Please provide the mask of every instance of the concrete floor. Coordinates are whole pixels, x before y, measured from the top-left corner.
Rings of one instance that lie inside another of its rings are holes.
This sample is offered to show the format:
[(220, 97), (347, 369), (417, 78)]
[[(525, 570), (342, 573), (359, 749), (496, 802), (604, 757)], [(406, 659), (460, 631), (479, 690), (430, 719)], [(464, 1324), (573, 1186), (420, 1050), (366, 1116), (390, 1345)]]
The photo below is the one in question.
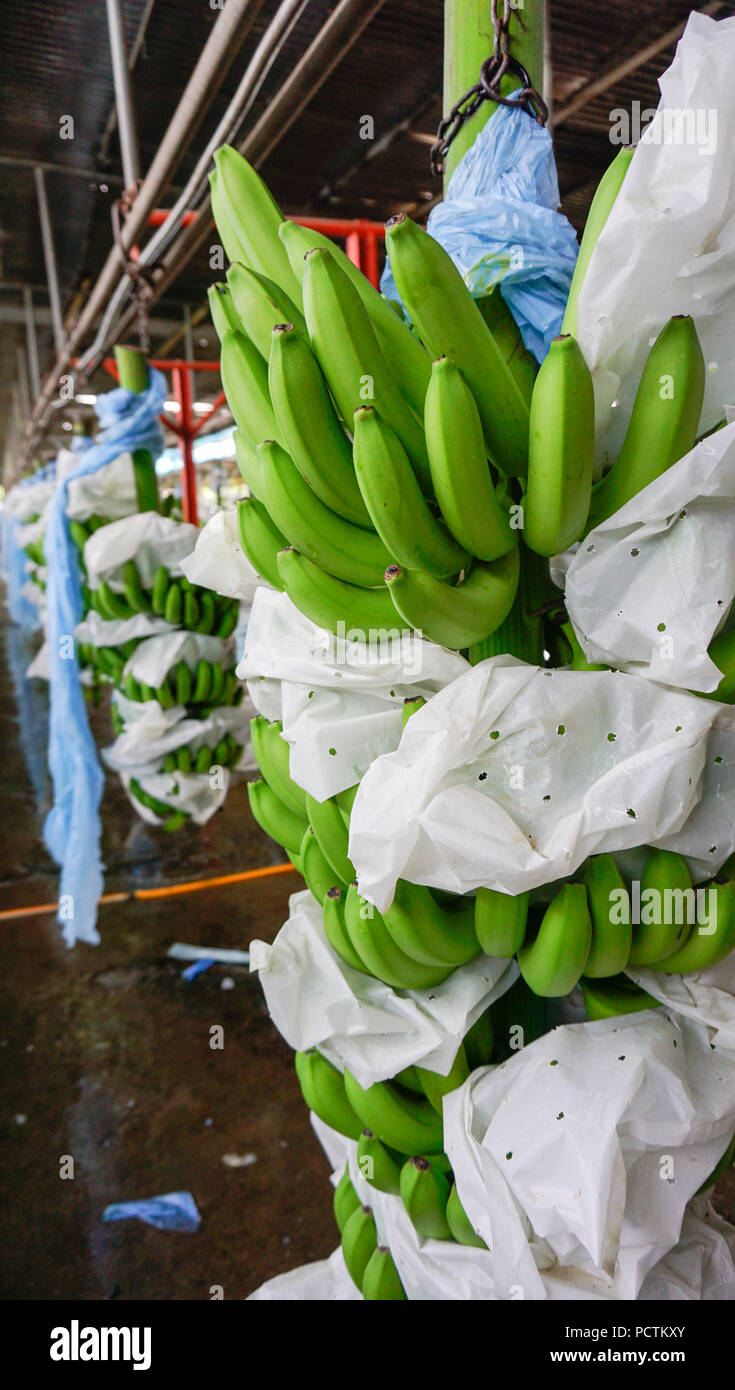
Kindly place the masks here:
[[(0, 923), (0, 1205), (0, 1297), (6, 1299), (210, 1299), (212, 1286), (221, 1286), (226, 1299), (242, 1299), (268, 1277), (330, 1253), (336, 1243), (327, 1163), (311, 1130), (293, 1070), (292, 1053), (268, 1019), (258, 979), (244, 970), (217, 966), (188, 984), (181, 979), (182, 963), (165, 958), (172, 942), (245, 948), (254, 937), (272, 941), (287, 913), (287, 897), (301, 885), (294, 874), (171, 899), (106, 906), (100, 910), (101, 947), (64, 948), (53, 914)], [(4, 607), (0, 609), (0, 745), (3, 749), (0, 908), (53, 901), (58, 886), (55, 867), (42, 846), (41, 829), (50, 798), (45, 764), (46, 686), (22, 678), (36, 645), (9, 622)], [(225, 806), (206, 827), (172, 836), (150, 830), (136, 817), (114, 777), (108, 775), (102, 811), (106, 891), (150, 887), (278, 862), (284, 857), (251, 820), (243, 779), (232, 788)], [(193, 1193), (203, 1220), (196, 1235), (161, 1232), (136, 1221), (106, 1224), (100, 1219), (105, 1205), (181, 1190)], [(717, 1208), (735, 1223), (735, 1171), (717, 1188)], [(100, 747), (113, 738), (105, 710), (97, 710), (92, 720)], [(222, 1161), (228, 1155), (255, 1154), (255, 1163), (234, 1169)], [(208, 1047), (212, 1024), (224, 1027), (223, 1051)], [(74, 1180), (58, 1176), (64, 1155), (74, 1158)]]

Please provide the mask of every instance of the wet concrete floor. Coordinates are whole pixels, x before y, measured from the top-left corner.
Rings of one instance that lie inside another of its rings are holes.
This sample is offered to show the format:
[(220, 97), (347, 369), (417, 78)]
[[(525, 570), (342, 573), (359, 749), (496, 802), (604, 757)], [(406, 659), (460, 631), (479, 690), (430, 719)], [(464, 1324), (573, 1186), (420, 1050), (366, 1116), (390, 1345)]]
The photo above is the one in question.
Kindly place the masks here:
[[(53, 914), (0, 922), (0, 1299), (210, 1299), (219, 1287), (227, 1299), (242, 1299), (268, 1277), (329, 1254), (336, 1244), (328, 1166), (310, 1127), (293, 1069), (292, 1053), (268, 1019), (258, 978), (243, 968), (215, 967), (188, 984), (181, 979), (182, 963), (165, 957), (173, 942), (246, 949), (253, 938), (271, 941), (286, 917), (288, 896), (301, 882), (290, 874), (170, 899), (125, 902), (100, 908), (101, 946), (66, 949)], [(0, 802), (1, 806), (0, 909), (54, 901), (59, 879), (40, 837), (50, 791), (45, 764), (47, 693), (45, 684), (22, 676), (38, 644), (9, 623), (4, 605), (0, 610)], [(113, 775), (107, 774), (102, 812), (106, 891), (121, 891), (225, 874), (284, 860), (250, 816), (244, 778), (233, 785), (224, 808), (204, 827), (170, 836), (142, 825)], [(162, 1232), (136, 1221), (102, 1223), (106, 1205), (175, 1191), (189, 1190), (203, 1218), (196, 1234)], [(735, 1223), (735, 1170), (717, 1188), (716, 1208)], [(105, 706), (91, 713), (98, 747), (113, 739)], [(224, 1049), (209, 1048), (212, 1025), (224, 1028)], [(255, 1157), (244, 1166), (228, 1166), (224, 1156)]]

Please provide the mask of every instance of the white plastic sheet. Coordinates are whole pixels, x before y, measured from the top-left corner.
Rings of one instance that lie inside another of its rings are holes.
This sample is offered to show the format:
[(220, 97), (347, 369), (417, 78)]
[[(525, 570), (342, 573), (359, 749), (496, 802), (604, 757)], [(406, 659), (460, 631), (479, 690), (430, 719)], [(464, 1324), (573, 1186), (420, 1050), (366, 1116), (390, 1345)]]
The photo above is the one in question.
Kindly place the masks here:
[(588, 660), (636, 673), (667, 685), (705, 692), (716, 690), (722, 674), (706, 653), (710, 642), (727, 617), (735, 594), (735, 423), (704, 440), (583, 540), (566, 569), (565, 595), (569, 614)]
[(139, 703), (128, 700), (116, 691), (115, 702), (126, 723), (124, 731), (103, 751), (102, 756), (107, 766), (120, 774), (129, 772), (134, 776), (157, 772), (166, 754), (186, 745), (195, 754), (204, 744), (213, 750), (227, 733), (232, 733), (236, 741), (244, 746), (238, 768), (242, 769), (254, 767), (249, 741), (249, 722), (251, 711), (246, 702), (237, 707), (224, 706), (214, 709), (206, 719), (187, 718), (185, 707), (179, 705), (165, 710), (154, 700)]
[(181, 571), (192, 583), (214, 590), (220, 594), (250, 604), (257, 588), (265, 584), (246, 557), (239, 544), (236, 511), (232, 510), (215, 512), (198, 534), (195, 548), (181, 563)]
[[(126, 517), (138, 511), (138, 500), (132, 454), (124, 451), (97, 472), (70, 479), (68, 484), (66, 510), (68, 518), (82, 522), (95, 514), (113, 519)], [(75, 456), (74, 465), (78, 466), (79, 458)]]
[[(230, 771), (224, 767), (216, 780), (211, 779), (209, 773), (139, 773), (135, 778), (144, 791), (170, 805), (173, 812), (179, 810), (187, 812), (195, 824), (204, 825), (224, 803), (229, 789)], [(158, 826), (164, 822), (152, 810), (138, 801), (130, 787), (131, 779), (135, 774), (123, 772), (121, 778), (126, 791), (140, 817), (149, 824)]]
[(363, 892), (381, 911), (390, 904), (398, 877), (460, 894), (484, 885), (513, 894), (571, 875), (589, 855), (657, 843), (686, 855), (697, 880), (715, 872), (735, 848), (735, 709), (619, 672), (545, 671), (504, 655), (481, 663), (442, 691), (409, 719), (398, 749), (377, 759), (364, 776), (352, 808), (349, 850)]
[[(181, 574), (180, 561), (194, 549), (198, 532), (195, 526), (174, 520), (154, 512), (144, 512), (128, 516), (99, 529), (87, 541), (84, 548), (84, 557), (90, 588), (96, 588), (101, 580), (107, 580), (113, 589), (121, 589), (121, 571), (127, 561), (134, 558), (143, 587), (151, 587), (157, 567), (163, 563), (173, 576)], [(108, 469), (79, 480), (84, 483), (107, 479)], [(69, 490), (75, 485), (71, 481)]]
[(428, 698), (470, 668), (462, 657), (400, 630), (374, 645), (349, 642), (316, 626), (298, 611), (286, 594), (259, 587), (254, 598), (244, 654), (236, 673), (247, 682), (256, 709), (271, 719), (282, 718), (284, 736), (290, 745), (290, 770), (293, 778), (319, 801), (355, 784), (377, 756), (397, 747), (401, 735), (403, 698), (420, 695)]
[(146, 613), (138, 613), (129, 618), (108, 620), (103, 618), (97, 611), (92, 609), (87, 612), (84, 618), (77, 626), (74, 634), (77, 642), (91, 644), (97, 647), (114, 647), (135, 639), (145, 639), (152, 636), (169, 633), (171, 629), (164, 617)]
[(193, 672), (200, 660), (223, 666), (227, 671), (233, 666), (234, 644), (233, 639), (201, 634), (183, 629), (172, 629), (167, 625), (168, 630), (142, 640), (124, 666), (124, 674), (130, 674), (138, 681), (156, 688), (161, 685), (169, 671), (180, 662), (184, 660)]

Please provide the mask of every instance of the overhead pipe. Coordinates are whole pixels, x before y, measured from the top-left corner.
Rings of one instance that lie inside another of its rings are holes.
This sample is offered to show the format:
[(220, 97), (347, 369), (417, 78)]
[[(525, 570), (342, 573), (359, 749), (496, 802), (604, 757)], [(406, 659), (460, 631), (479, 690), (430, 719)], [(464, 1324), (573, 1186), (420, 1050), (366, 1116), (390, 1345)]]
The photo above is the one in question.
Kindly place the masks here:
[(62, 314), (54, 242), (47, 199), (44, 170), (37, 166), (34, 171), (41, 228), (43, 249), (52, 319), (54, 338), (57, 354), (61, 359), (65, 354), (65, 345)]
[(125, 31), (123, 0), (106, 0), (109, 39), (112, 62), (118, 129), (125, 187), (129, 189), (135, 186), (140, 176), (138, 145)]
[(26, 343), (31, 397), (35, 401), (40, 393), (40, 374), (38, 348), (36, 333), (32, 291), (27, 285), (23, 287), (23, 303), (25, 323)]

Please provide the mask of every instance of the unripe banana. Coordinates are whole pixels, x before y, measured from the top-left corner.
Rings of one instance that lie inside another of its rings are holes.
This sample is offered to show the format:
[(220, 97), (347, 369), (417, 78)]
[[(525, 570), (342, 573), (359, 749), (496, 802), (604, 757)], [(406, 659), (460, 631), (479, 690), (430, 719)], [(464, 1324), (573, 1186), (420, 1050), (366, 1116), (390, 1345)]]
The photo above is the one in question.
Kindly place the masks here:
[(406, 1294), (396, 1267), (388, 1247), (378, 1245), (370, 1257), (364, 1271), (361, 1285), (363, 1296), (366, 1301), (406, 1301)]
[(131, 559), (124, 564), (122, 573), (125, 597), (130, 608), (135, 612), (150, 612), (151, 606), (149, 597), (142, 586), (139, 573), (135, 562)]
[(348, 828), (349, 828), (351, 811), (359, 788), (359, 782), (335, 794), (334, 798), (342, 814)]
[(420, 1152), (427, 1155), (444, 1153), (443, 1123), (428, 1101), (407, 1095), (389, 1082), (378, 1082), (367, 1088), (362, 1088), (349, 1071), (345, 1071), (344, 1080), (346, 1095), (360, 1122), (360, 1129), (369, 1128), (383, 1143), (405, 1155)]
[(276, 589), (282, 590), (283, 586), (279, 573), (277, 560), (278, 552), (286, 547), (288, 542), (272, 521), (266, 508), (253, 497), (239, 500), (237, 504), (237, 518), (239, 539), (242, 550), (258, 574)]
[(185, 774), (191, 774), (193, 767), (190, 748), (186, 747), (180, 747), (177, 751), (177, 767), (179, 771)]
[(476, 893), (474, 922), (477, 939), (482, 950), (486, 955), (501, 958), (513, 958), (522, 945), (525, 937), (530, 897), (527, 892), (514, 896), (480, 886)]
[(213, 758), (212, 751), (208, 746), (204, 745), (198, 750), (194, 764), (194, 772), (201, 774), (207, 773), (211, 769)]
[(527, 546), (538, 554), (549, 557), (566, 549), (585, 533), (591, 498), (595, 450), (595, 408), (592, 378), (584, 357), (575, 339), (570, 336), (555, 337), (536, 377), (530, 412), (528, 474), (524, 504), (524, 539)]
[(478, 563), (463, 582), (454, 587), (419, 571), (410, 571), (393, 564), (385, 571), (385, 578), (393, 603), (406, 624), (441, 646), (456, 650), (467, 648), (489, 636), (507, 616), (513, 604), (519, 581), (519, 552), (517, 547), (490, 565)]
[(478, 953), (478, 943), (475, 933), (472, 902), (464, 902), (458, 898), (458, 907), (451, 912), (440, 907), (429, 888), (398, 879), (392, 903), (382, 915), (383, 922), (394, 942), (404, 954), (417, 962), (428, 966), (453, 969), (473, 959)]
[(200, 658), (196, 668), (193, 689), (191, 695), (191, 703), (202, 703), (209, 697), (212, 681), (212, 668), (209, 663)]
[(110, 620), (115, 619), (125, 620), (133, 615), (133, 611), (123, 597), (113, 591), (105, 580), (101, 580), (97, 590), (100, 602), (106, 614)]
[(349, 1217), (360, 1205), (360, 1201), (349, 1176), (349, 1167), (346, 1166), (342, 1176), (334, 1191), (333, 1202), (333, 1209), (336, 1222), (341, 1234)]
[(393, 1079), (395, 1083), (411, 1091), (420, 1096), (424, 1097), (424, 1089), (421, 1083), (417, 1067), (412, 1064), (397, 1073)]
[(216, 169), (209, 174), (211, 207), (217, 231), (228, 261), (249, 264), (250, 262), (245, 246), (241, 242), (236, 228), (230, 215), (229, 210), (222, 196), (220, 184)]
[(633, 146), (622, 146), (600, 180), (589, 210), (572, 281), (561, 331), (578, 336), (578, 299), (593, 251), (618, 195), (635, 151)]
[(279, 236), (288, 254), (293, 269), (300, 283), (303, 279), (306, 253), (318, 245), (329, 251), (355, 287), (368, 314), (392, 376), (419, 419), (423, 416), (423, 407), (431, 369), (430, 359), (414, 334), (395, 312), (391, 304), (377, 292), (366, 277), (336, 244), (320, 233), (291, 222), (284, 222), (279, 230)]
[(157, 568), (155, 572), (152, 593), (152, 605), (153, 611), (156, 615), (163, 616), (165, 609), (169, 585), (169, 575), (165, 566), (161, 564)]
[(301, 301), (300, 286), (291, 269), (288, 258), (277, 233), (283, 218), (279, 208), (263, 180), (241, 154), (229, 145), (224, 145), (215, 152), (214, 159), (218, 185), (218, 193), (230, 224), (236, 232), (238, 241), (244, 248), (246, 254), (234, 258), (254, 268), (274, 281), (299, 305)]
[(468, 553), (488, 562), (497, 559), (518, 543), (518, 532), (511, 529), (509, 517), (501, 505), (491, 477), (480, 415), (473, 396), (453, 359), (444, 355), (432, 364), (432, 374), (426, 397), (424, 421), (429, 461), (434, 490), (441, 513), (452, 534)]
[(357, 1144), (357, 1160), (361, 1175), (364, 1179), (378, 1190), (395, 1196), (400, 1193), (400, 1183), (402, 1159), (398, 1162), (389, 1149), (368, 1129), (363, 1129)]
[(190, 669), (186, 662), (179, 662), (175, 670), (175, 689), (176, 703), (183, 705), (187, 705), (191, 699), (192, 691), (192, 677)]
[(316, 625), (334, 633), (355, 634), (364, 641), (370, 641), (370, 635), (400, 634), (399, 616), (388, 590), (367, 590), (328, 575), (293, 547), (289, 547), (278, 553), (278, 567), (282, 585), (297, 608)]
[[(529, 987), (521, 975), (492, 1007), (492, 1019), (494, 1036), (492, 1059), (496, 1064), (505, 1060), (546, 1033), (548, 1029), (548, 1006), (545, 999), (539, 996)], [(479, 1065), (473, 1058), (470, 1046), (472, 1029), (463, 1041), (470, 1065)]]
[(164, 612), (164, 616), (167, 622), (173, 626), (178, 626), (181, 620), (182, 615), (183, 599), (182, 592), (177, 581), (173, 580), (169, 584)]
[(300, 334), (307, 335), (306, 323), (299, 309), (290, 297), (273, 281), (256, 271), (235, 262), (228, 271), (227, 280), (235, 309), (240, 318), (244, 330), (267, 362), (270, 355), (272, 334), (276, 325), (291, 324)]
[(585, 887), (579, 883), (568, 883), (560, 891), (546, 910), (540, 925), (537, 937), (523, 946), (516, 955), (524, 980), (535, 993), (543, 997), (559, 997), (570, 993), (583, 974), (591, 943), (592, 931)]
[(348, 890), (345, 905), (345, 926), (354, 950), (364, 963), (365, 971), (394, 989), (422, 991), (440, 984), (452, 971), (452, 967), (440, 966), (429, 966), (415, 962), (396, 946), (380, 915), (358, 892), (352, 883)]
[(228, 331), (245, 332), (244, 327), (235, 308), (229, 286), (222, 283), (215, 283), (208, 288), (208, 299), (211, 319), (220, 342)]
[(396, 433), (373, 406), (362, 406), (354, 412), (354, 467), (361, 493), (373, 523), (391, 558), (407, 568), (423, 570), (440, 578), (448, 578), (459, 573), (468, 564), (469, 556), (434, 517), (425, 500), (408, 456)]
[(279, 434), (270, 398), (266, 363), (255, 346), (245, 334), (230, 330), (222, 339), (220, 359), (220, 374), (227, 401), (237, 426), (252, 449), (263, 439), (276, 439)]
[[(345, 924), (345, 898), (343, 889), (333, 884), (319, 900), (323, 903), (323, 922), (325, 935), (330, 946), (343, 962), (363, 974), (367, 973), (365, 965), (353, 946)], [(307, 885), (314, 892), (305, 873)], [(308, 848), (309, 842), (307, 836), (305, 842)]]
[(198, 624), (200, 612), (198, 600), (193, 592), (186, 592), (184, 595), (183, 608), (183, 626), (190, 630), (196, 630)]
[(307, 818), (306, 793), (292, 779), (289, 768), (289, 746), (282, 734), (282, 725), (280, 721), (271, 722), (259, 714), (250, 720), (250, 733), (253, 752), (265, 779), (284, 803), (297, 815)]
[(232, 633), (237, 625), (239, 618), (239, 604), (235, 601), (231, 605), (223, 614), (217, 624), (215, 631), (215, 635), (224, 639), (228, 638)]
[(175, 772), (177, 767), (175, 754), (171, 752), (166, 754), (162, 763), (162, 771), (167, 774), (171, 774)]
[(372, 1212), (368, 1207), (359, 1207), (349, 1218), (342, 1233), (342, 1251), (346, 1268), (354, 1284), (361, 1291), (365, 1271), (371, 1257), (377, 1249), (377, 1233)]
[(621, 1016), (639, 1011), (661, 1007), (660, 1002), (636, 986), (629, 980), (598, 980), (592, 981), (584, 977), (579, 981), (588, 1018), (592, 1021)]
[(236, 462), (241, 475), (248, 487), (251, 497), (262, 502), (259, 470), (255, 454), (255, 448), (248, 441), (240, 430), (235, 430), (233, 437), (235, 446)]
[(570, 649), (571, 659), (566, 663), (570, 669), (580, 671), (602, 671), (610, 669), (602, 664), (592, 664), (588, 662), (571, 622), (562, 624), (561, 631)]
[(692, 449), (695, 442), (705, 388), (705, 364), (695, 326), (691, 316), (675, 316), (665, 325), (651, 349), (642, 374), (624, 441), (616, 462), (604, 478), (593, 489), (587, 530), (593, 529), (623, 506)]
[(248, 797), (253, 816), (264, 832), (291, 853), (298, 854), (307, 823), (283, 804), (272, 789), (262, 779), (248, 783)]
[(458, 1196), (456, 1184), (453, 1184), (448, 1197), (445, 1213), (448, 1225), (453, 1239), (458, 1243), (465, 1246), (487, 1249), (487, 1245), (474, 1229)]
[[(641, 877), (641, 916), (647, 919), (633, 928), (629, 965), (655, 965), (669, 957), (683, 945), (691, 930), (691, 915), (687, 911), (687, 905), (694, 900), (691, 875), (684, 859), (679, 854), (654, 848), (647, 859)], [(653, 896), (649, 901), (645, 898), (650, 891)]]
[(279, 325), (273, 330), (268, 373), (269, 388), (279, 431), (288, 452), (303, 478), (322, 503), (347, 521), (371, 530), (372, 523), (356, 480), (349, 441), (335, 411), (322, 371), (307, 339), (288, 322)]
[(712, 896), (709, 900), (708, 921), (696, 925), (682, 946), (664, 960), (657, 963), (652, 967), (664, 973), (689, 973), (710, 968), (730, 954), (735, 948), (735, 883), (728, 881), (714, 881), (708, 888), (708, 892), (713, 895), (716, 915), (712, 922)]
[(346, 1083), (339, 1071), (313, 1047), (307, 1051), (297, 1051), (295, 1055), (295, 1068), (305, 1102), (309, 1108), (327, 1125), (349, 1138), (357, 1140), (364, 1126), (355, 1112), (346, 1092)]
[(461, 276), (443, 246), (401, 212), (386, 224), (386, 246), (399, 293), (426, 349), (434, 359), (447, 354), (454, 359), (473, 395), (481, 417), (487, 448), (494, 463), (509, 475), (524, 475), (527, 467), (529, 406)]
[(423, 429), (401, 394), (386, 362), (372, 326), (355, 287), (329, 251), (317, 248), (307, 254), (303, 284), (304, 309), (312, 345), (342, 418), (349, 424), (356, 408), (368, 401), (376, 406), (398, 435), (414, 467), (423, 489), (430, 491), (431, 483)]
[(424, 1092), (430, 1103), (440, 1116), (443, 1114), (443, 1097), (456, 1089), (466, 1081), (470, 1074), (470, 1070), (463, 1045), (461, 1043), (448, 1074), (444, 1076), (420, 1067), (416, 1068)]
[(436, 1170), (426, 1158), (414, 1155), (405, 1163), (401, 1171), (400, 1191), (404, 1206), (417, 1232), (426, 1239), (450, 1240), (452, 1236), (446, 1214), (450, 1185), (445, 1176)]
[(331, 867), (338, 882), (349, 883), (355, 878), (355, 870), (348, 856), (348, 832), (338, 806), (332, 797), (320, 803), (309, 794), (305, 794), (306, 815), (318, 841), (320, 849)]
[[(607, 978), (617, 975), (625, 969), (630, 953), (633, 929), (630, 924), (630, 911), (612, 913), (613, 903), (622, 901), (620, 894), (627, 900), (627, 890), (612, 855), (602, 854), (588, 859), (583, 875), (583, 881), (586, 889), (592, 924), (592, 942), (584, 972), (585, 978)], [(621, 915), (628, 920), (622, 923), (618, 920)]]
[(275, 442), (268, 440), (259, 444), (256, 451), (263, 501), (275, 525), (299, 551), (325, 572), (345, 582), (367, 588), (377, 588), (382, 585), (384, 572), (392, 557), (377, 534), (350, 523), (339, 517), (320, 501), (283, 449)]
[(323, 903), (328, 890), (335, 886), (346, 890), (347, 884), (340, 881), (335, 884), (335, 873), (323, 854), (313, 830), (309, 824), (305, 833), (299, 850), (304, 878), (310, 891), (319, 903)]

